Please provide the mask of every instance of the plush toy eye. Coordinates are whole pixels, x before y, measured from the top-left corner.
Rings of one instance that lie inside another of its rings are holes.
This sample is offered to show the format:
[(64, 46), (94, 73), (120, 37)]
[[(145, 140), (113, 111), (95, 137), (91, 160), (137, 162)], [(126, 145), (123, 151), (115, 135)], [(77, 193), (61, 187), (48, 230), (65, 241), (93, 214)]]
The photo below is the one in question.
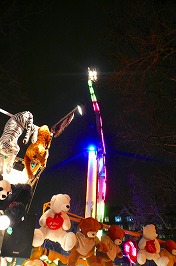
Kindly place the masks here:
[(0, 187), (0, 191), (4, 190), (2, 189), (4, 188)]
[(38, 157), (35, 155), (32, 157), (35, 159)]

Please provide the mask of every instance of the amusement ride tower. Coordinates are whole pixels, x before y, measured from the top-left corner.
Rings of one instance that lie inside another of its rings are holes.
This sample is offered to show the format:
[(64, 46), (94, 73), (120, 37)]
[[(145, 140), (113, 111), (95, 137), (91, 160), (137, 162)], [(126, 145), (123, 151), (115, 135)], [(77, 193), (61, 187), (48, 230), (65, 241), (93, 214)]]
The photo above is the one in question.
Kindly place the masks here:
[(89, 149), (88, 160), (87, 182), (87, 186), (86, 203), (85, 217), (91, 216), (97, 219), (98, 221), (103, 222), (104, 218), (105, 203), (106, 189), (106, 171), (105, 158), (106, 152), (103, 131), (102, 124), (102, 120), (99, 106), (94, 90), (94, 84), (97, 79), (97, 70), (88, 68), (88, 84), (94, 111), (96, 120), (96, 129), (98, 137), (97, 145), (95, 149)]

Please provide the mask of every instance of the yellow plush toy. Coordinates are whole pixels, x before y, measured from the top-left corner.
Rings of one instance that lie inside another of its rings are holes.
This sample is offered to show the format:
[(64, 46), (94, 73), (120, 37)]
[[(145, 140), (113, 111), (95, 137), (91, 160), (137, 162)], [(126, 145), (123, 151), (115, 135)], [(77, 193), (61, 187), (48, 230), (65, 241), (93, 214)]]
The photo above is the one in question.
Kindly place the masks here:
[[(39, 259), (45, 256), (46, 256), (48, 260), (52, 262), (56, 261), (60, 261), (63, 264), (67, 265), (68, 260), (68, 256), (64, 255), (61, 254), (52, 250), (45, 248), (41, 247), (35, 247), (34, 246), (33, 251), (30, 257), (30, 260), (34, 260)], [(86, 260), (80, 259), (79, 258), (76, 265), (88, 266), (87, 265)]]
[(47, 256), (48, 260), (50, 260), (52, 262), (56, 260), (58, 260), (62, 262), (63, 264), (67, 264), (68, 257), (63, 255), (59, 253), (46, 248), (42, 248), (41, 246), (39, 247), (34, 247), (33, 252), (30, 257), (30, 260), (40, 259), (43, 255)]
[[(49, 149), (51, 144), (52, 136), (52, 135), (47, 125), (44, 125), (40, 127), (39, 126), (37, 140), (36, 142), (29, 145), (26, 151), (24, 158), (24, 165), (25, 167), (29, 178), (33, 178), (35, 173), (36, 173), (41, 166), (46, 167), (47, 160), (49, 155)], [(32, 168), (32, 163), (36, 165)]]

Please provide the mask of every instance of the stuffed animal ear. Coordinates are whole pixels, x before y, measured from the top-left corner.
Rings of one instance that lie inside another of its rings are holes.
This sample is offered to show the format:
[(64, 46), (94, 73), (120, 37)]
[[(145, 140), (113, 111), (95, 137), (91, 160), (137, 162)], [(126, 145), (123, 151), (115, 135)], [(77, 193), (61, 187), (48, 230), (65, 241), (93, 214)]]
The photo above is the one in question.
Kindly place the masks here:
[(83, 223), (84, 219), (83, 220), (82, 218), (78, 224), (79, 228)]
[(57, 195), (53, 195), (50, 201), (52, 203), (54, 203), (55, 199), (56, 201)]
[(99, 222), (99, 230), (102, 230), (103, 228), (103, 223)]
[(70, 202), (71, 199), (69, 195), (65, 194), (64, 195)]

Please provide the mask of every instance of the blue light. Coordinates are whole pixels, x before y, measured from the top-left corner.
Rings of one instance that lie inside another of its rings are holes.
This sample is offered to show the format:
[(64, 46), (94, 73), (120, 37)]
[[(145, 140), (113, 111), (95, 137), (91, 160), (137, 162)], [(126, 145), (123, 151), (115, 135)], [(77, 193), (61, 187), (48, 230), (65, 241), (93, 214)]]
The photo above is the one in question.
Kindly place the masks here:
[(89, 151), (95, 151), (96, 149), (97, 148), (93, 145), (90, 145), (88, 148)]

